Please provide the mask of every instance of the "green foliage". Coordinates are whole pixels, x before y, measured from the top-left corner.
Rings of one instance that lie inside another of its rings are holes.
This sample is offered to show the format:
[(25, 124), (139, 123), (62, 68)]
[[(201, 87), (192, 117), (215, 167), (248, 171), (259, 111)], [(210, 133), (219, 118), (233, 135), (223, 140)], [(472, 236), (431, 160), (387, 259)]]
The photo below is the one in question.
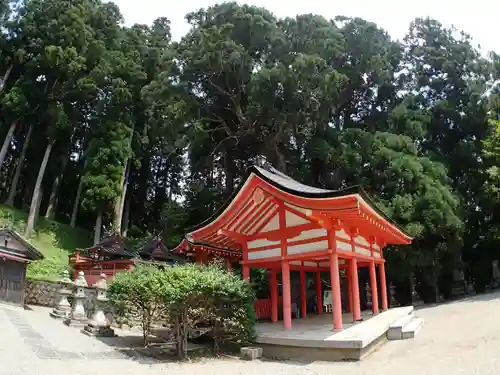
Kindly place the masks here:
[(165, 275), (163, 271), (155, 267), (147, 266), (136, 266), (132, 273), (119, 273), (111, 284), (108, 290), (108, 297), (110, 302), (114, 308), (116, 314), (123, 317), (128, 320), (140, 321), (143, 332), (143, 340), (144, 346), (147, 346), (151, 331), (152, 324), (164, 316), (166, 309), (163, 292), (164, 294)]
[(89, 210), (96, 211), (102, 211), (108, 209), (120, 195), (122, 188), (120, 184), (121, 178), (125, 167), (123, 164), (127, 156), (127, 150), (129, 131), (123, 124), (112, 121), (108, 121), (103, 126), (98, 128), (97, 133), (90, 143), (88, 151), (86, 173), (84, 179), (84, 195), (82, 204)]
[(236, 275), (226, 271), (218, 265), (200, 266), (190, 264), (162, 270), (151, 266), (140, 266), (135, 268), (133, 272), (119, 274), (109, 287), (109, 298), (116, 311), (126, 316), (141, 319), (145, 345), (147, 345), (152, 323), (165, 316), (173, 331), (177, 342), (177, 353), (180, 358), (186, 357), (187, 349), (187, 340), (191, 329), (199, 326), (211, 328), (216, 350), (221, 343), (235, 343), (239, 344), (250, 342), (254, 337), (255, 313), (253, 309), (254, 297), (251, 286)]
[[(68, 256), (72, 254), (77, 248), (83, 248), (91, 245), (91, 240), (88, 232), (80, 229), (70, 228), (68, 225), (59, 223), (51, 220), (41, 219), (37, 224), (35, 231), (29, 240), (29, 242), (46, 257), (42, 260), (32, 262), (28, 267), (27, 274), (28, 279), (55, 282), (59, 279), (63, 271), (68, 268)], [(27, 215), (25, 212), (3, 206), (0, 206), (0, 226), (5, 226), (13, 229), (21, 233), (26, 225)]]
[(189, 264), (168, 269), (165, 276), (167, 280), (164, 291), (164, 296), (168, 311), (169, 321), (175, 328), (177, 343), (177, 355), (182, 358), (187, 354), (187, 341), (189, 329), (199, 324), (207, 325), (212, 328), (216, 350), (220, 343), (229, 342), (240, 344), (252, 341), (254, 337), (255, 314), (254, 309), (254, 295), (250, 285), (238, 276), (225, 270), (217, 264), (202, 266)]
[(491, 166), (486, 169), (486, 173), (488, 177), (486, 188), (487, 193), (497, 202), (500, 202), (500, 121), (494, 120), (490, 120), (491, 134), (483, 141), (484, 147), (484, 153)]
[[(416, 238), (412, 246), (391, 248), (387, 253), (389, 278), (403, 286), (414, 276), (426, 296), (449, 295), (449, 283), (444, 281), (457, 268), (466, 267), (467, 278), (485, 287), (489, 280), (484, 271), (499, 254), (498, 167), (495, 124), (500, 114), (500, 59), (497, 52), (486, 56), (474, 47), (468, 34), (447, 28), (434, 19), (414, 19), (404, 39), (396, 42), (376, 24), (359, 18), (339, 17), (331, 20), (311, 13), (280, 19), (264, 8), (228, 2), (193, 11), (187, 17), (192, 28), (180, 41), (172, 43), (169, 20), (162, 16), (149, 25), (124, 26), (118, 6), (98, 0), (35, 0), (24, 2), (0, 2), (0, 133), (6, 136), (0, 162), (0, 194), (16, 198), (8, 204), (24, 209), (31, 205), (30, 223), (44, 210), (64, 222), (75, 222), (88, 229), (110, 224), (138, 237), (162, 231), (170, 248), (178, 243), (186, 228), (207, 218), (231, 195), (248, 167), (263, 155), (278, 169), (309, 185), (333, 189), (360, 183), (389, 215)], [(47, 146), (52, 147), (46, 170), (39, 167)], [(35, 191), (42, 199), (31, 199)]]

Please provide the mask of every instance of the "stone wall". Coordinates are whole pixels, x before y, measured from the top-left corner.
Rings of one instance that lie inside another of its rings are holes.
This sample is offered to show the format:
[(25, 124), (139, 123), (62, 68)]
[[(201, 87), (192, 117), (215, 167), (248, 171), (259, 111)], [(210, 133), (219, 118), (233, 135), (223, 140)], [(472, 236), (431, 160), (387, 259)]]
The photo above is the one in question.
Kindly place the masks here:
[[(34, 281), (28, 280), (25, 289), (25, 304), (30, 305), (37, 305), (41, 306), (54, 307), (56, 304), (58, 296), (59, 284), (40, 281)], [(86, 288), (85, 293), (87, 299), (85, 302), (85, 307), (88, 313), (93, 312), (94, 306), (94, 299), (96, 292), (94, 288)]]
[(35, 281), (27, 280), (25, 291), (25, 304), (32, 305), (37, 305), (53, 307), (55, 305), (57, 296), (57, 292), (59, 288), (58, 284), (51, 283), (39, 281)]

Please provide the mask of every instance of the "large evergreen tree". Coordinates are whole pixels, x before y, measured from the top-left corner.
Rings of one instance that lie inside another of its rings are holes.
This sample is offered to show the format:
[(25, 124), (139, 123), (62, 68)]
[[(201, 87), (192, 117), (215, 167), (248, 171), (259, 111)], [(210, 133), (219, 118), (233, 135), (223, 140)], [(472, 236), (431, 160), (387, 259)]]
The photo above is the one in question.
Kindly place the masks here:
[(168, 14), (149, 25), (122, 26), (122, 18), (117, 5), (99, 0), (52, 0), (0, 1), (0, 196), (6, 204), (30, 211), (26, 235), (32, 232), (40, 212), (45, 216), (93, 230), (97, 242), (104, 226), (133, 237), (144, 237), (162, 230), (169, 246), (176, 245), (188, 226), (206, 219), (232, 193), (248, 167), (263, 155), (277, 168), (310, 185), (334, 189), (361, 183), (379, 205), (417, 239), (411, 246), (388, 250), (388, 273), (402, 303), (413, 279), (419, 293), (426, 301), (451, 293), (453, 270), (464, 269), (479, 291), (490, 282), (491, 261), (499, 258), (498, 170), (498, 121), (500, 110), (500, 59), (495, 52), (486, 57), (474, 47), (470, 38), (431, 19), (415, 19), (403, 41), (395, 41), (377, 25), (359, 18), (339, 17), (333, 20), (310, 14), (280, 19), (263, 8), (227, 2), (187, 14), (191, 29), (178, 43), (172, 43)]

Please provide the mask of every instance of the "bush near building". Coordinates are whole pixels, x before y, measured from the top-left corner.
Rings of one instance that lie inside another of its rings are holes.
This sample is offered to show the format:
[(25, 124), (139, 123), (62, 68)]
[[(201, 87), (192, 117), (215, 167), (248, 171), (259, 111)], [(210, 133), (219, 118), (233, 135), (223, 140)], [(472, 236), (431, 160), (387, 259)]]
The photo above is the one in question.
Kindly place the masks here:
[(179, 358), (186, 357), (188, 336), (193, 329), (202, 327), (210, 329), (214, 344), (214, 349), (218, 350), (221, 344), (229, 343), (244, 344), (252, 341), (254, 337), (255, 315), (253, 307), (255, 298), (250, 284), (216, 264), (200, 266), (201, 265), (186, 264), (161, 270), (154, 267), (140, 266), (130, 273), (119, 274), (110, 286), (109, 297), (116, 312), (124, 316), (135, 317), (140, 320), (143, 330), (144, 344), (147, 345), (153, 322), (165, 319), (171, 329), (176, 342), (176, 353)]

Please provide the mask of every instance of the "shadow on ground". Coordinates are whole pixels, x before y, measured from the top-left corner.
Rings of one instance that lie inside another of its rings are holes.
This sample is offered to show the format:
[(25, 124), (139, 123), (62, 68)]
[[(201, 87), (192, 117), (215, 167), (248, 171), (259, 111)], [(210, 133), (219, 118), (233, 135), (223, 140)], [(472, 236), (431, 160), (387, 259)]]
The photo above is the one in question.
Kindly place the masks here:
[(415, 307), (415, 310), (424, 310), (441, 306), (449, 305), (466, 302), (467, 303), (471, 303), (486, 302), (498, 299), (500, 299), (500, 290), (495, 290), (493, 291), (489, 291), (482, 294), (475, 295), (471, 296), (465, 296), (448, 301), (431, 304), (427, 304)]
[[(149, 337), (149, 342), (147, 347), (144, 346), (143, 338), (141, 335), (133, 334), (120, 333), (120, 335), (115, 337), (101, 337), (97, 336), (96, 339), (100, 341), (116, 351), (139, 362), (143, 359), (148, 358), (150, 362), (151, 359), (163, 362), (177, 362), (178, 360), (175, 354), (175, 344), (167, 342), (163, 337)], [(211, 352), (211, 348), (206, 345), (188, 343), (188, 349), (189, 359), (197, 359), (204, 358)]]

